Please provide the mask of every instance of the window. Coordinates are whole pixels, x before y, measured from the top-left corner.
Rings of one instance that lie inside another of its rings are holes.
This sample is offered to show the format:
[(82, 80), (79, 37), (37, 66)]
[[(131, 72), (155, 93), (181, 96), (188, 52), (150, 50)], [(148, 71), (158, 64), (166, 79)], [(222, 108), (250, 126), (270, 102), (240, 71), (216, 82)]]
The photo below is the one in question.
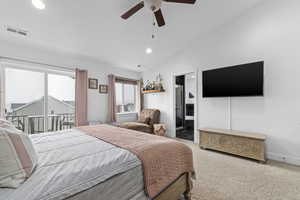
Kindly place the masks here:
[(38, 133), (55, 131), (72, 128), (74, 126), (75, 110), (75, 86), (74, 73), (72, 72), (65, 73), (45, 71), (41, 71), (30, 69), (15, 67), (9, 65), (4, 67), (4, 90), (5, 110), (4, 115), (6, 119), (14, 123), (17, 128), (29, 134), (34, 134)]
[(116, 101), (117, 113), (131, 112), (135, 112), (136, 110), (136, 95), (137, 87), (136, 85), (123, 83), (117, 82), (115, 86), (116, 88)]

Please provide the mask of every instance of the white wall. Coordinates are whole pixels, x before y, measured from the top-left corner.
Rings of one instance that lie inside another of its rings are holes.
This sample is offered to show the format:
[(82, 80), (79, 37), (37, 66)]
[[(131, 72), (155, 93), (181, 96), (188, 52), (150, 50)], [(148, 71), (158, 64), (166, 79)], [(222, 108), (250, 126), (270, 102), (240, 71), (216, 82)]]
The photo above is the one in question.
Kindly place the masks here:
[(261, 4), (238, 18), (234, 22), (225, 25), (206, 36), (195, 40), (181, 52), (162, 65), (143, 73), (144, 79), (153, 79), (157, 73), (161, 73), (166, 87), (166, 93), (145, 96), (145, 106), (161, 109), (162, 113), (162, 121), (166, 123), (169, 130), (168, 134), (173, 137), (176, 132), (172, 129), (173, 117), (173, 104), (172, 75), (199, 70), (198, 89), (198, 127), (205, 127), (228, 128), (228, 98), (214, 98), (203, 99), (201, 88), (201, 70), (263, 60), (265, 61), (265, 97), (241, 97), (232, 99), (232, 129), (259, 132), (267, 134), (267, 150), (269, 158), (288, 162), (300, 165), (300, 40), (300, 0), (266, 0)]
[[(113, 74), (124, 77), (135, 79), (139, 79), (141, 75), (140, 73), (119, 68), (115, 67), (110, 64), (89, 58), (70, 54), (70, 53), (49, 50), (45, 48), (32, 46), (27, 44), (23, 41), (17, 40), (16, 43), (11, 43), (0, 39), (0, 56), (17, 58), (31, 61), (35, 61), (53, 65), (57, 65), (73, 69), (78, 68), (88, 70), (89, 78), (97, 78), (99, 84), (107, 84), (107, 78), (108, 74)], [(99, 94), (98, 90), (94, 90), (88, 89), (88, 121), (106, 121), (107, 115), (108, 100), (107, 94)]]

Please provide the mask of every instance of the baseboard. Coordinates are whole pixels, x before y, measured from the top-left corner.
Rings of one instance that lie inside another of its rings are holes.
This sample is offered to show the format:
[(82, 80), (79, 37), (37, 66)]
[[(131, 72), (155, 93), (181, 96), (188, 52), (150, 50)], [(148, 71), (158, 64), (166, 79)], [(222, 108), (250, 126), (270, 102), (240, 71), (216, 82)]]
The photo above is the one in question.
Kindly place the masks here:
[(267, 158), (271, 160), (274, 160), (286, 163), (300, 166), (300, 157), (287, 156), (287, 155), (272, 153), (273, 152), (268, 152), (267, 154)]

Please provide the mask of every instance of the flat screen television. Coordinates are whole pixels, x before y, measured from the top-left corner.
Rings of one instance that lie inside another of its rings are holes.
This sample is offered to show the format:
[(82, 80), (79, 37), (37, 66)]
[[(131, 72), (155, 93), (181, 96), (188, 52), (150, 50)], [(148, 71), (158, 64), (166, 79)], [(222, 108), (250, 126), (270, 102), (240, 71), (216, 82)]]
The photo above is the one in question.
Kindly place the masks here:
[(264, 96), (264, 62), (262, 61), (258, 62), (240, 65), (235, 66), (203, 71), (202, 81), (203, 87), (203, 97), (224, 97), (247, 96)]

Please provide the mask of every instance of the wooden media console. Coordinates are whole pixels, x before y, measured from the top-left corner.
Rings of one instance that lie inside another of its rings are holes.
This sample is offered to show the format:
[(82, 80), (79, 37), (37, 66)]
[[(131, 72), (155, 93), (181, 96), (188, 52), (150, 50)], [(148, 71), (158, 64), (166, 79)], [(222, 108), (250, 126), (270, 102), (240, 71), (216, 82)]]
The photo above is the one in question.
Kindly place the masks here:
[(265, 144), (266, 136), (262, 134), (237, 131), (230, 130), (214, 129), (207, 128), (205, 129), (200, 129), (200, 147), (203, 149), (210, 149), (228, 153), (240, 156), (257, 160), (262, 162), (266, 162), (265, 151)]

